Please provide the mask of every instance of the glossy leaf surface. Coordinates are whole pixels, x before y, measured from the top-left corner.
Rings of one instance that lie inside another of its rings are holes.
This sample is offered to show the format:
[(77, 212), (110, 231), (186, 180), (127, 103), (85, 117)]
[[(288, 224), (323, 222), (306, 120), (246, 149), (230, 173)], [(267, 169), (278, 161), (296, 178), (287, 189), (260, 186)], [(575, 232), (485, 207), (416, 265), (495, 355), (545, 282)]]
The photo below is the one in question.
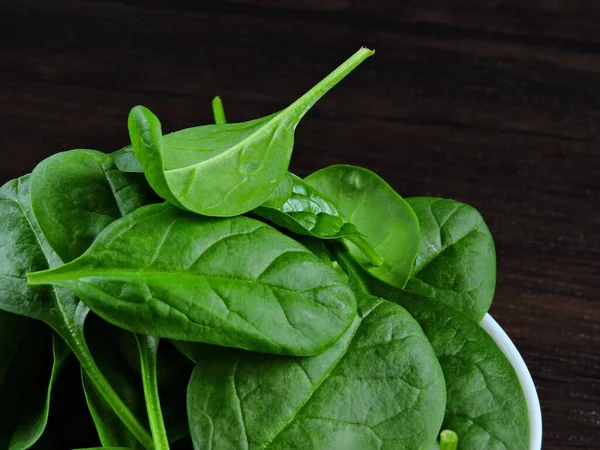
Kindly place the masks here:
[(143, 205), (160, 201), (149, 186), (142, 175), (126, 173), (117, 170), (110, 155), (93, 150), (74, 150), (56, 154), (46, 159), (36, 167), (31, 176), (31, 188), (32, 208), (37, 221), (47, 240), (63, 261), (68, 262), (81, 255), (91, 244), (97, 235), (109, 224)]
[(288, 173), (277, 189), (269, 199), (259, 207), (253, 210), (255, 214), (297, 234), (311, 236), (323, 239), (332, 239), (347, 236), (362, 236), (354, 225), (349, 223), (333, 202), (326, 199), (315, 189), (294, 174)]
[(199, 357), (188, 391), (188, 414), (195, 449), (291, 449), (317, 450), (376, 449), (431, 449), (441, 425), (445, 403), (444, 380), (430, 345), (417, 324), (403, 308), (371, 296), (360, 296), (359, 300), (359, 314), (350, 328), (332, 348), (316, 356), (304, 358), (261, 355), (207, 346)]
[[(52, 241), (54, 250), (72, 259), (81, 255), (97, 237), (99, 233), (111, 223), (147, 203), (158, 200), (142, 175), (136, 174), (126, 174), (116, 170), (111, 156), (88, 150), (76, 150), (52, 156), (37, 166), (32, 176), (33, 201), (34, 211), (44, 233), (49, 237), (56, 236), (56, 230), (66, 230), (65, 235)], [(125, 445), (137, 448), (137, 439), (124, 425), (84, 372), (82, 376), (89, 408), (97, 428), (101, 442), (105, 445)], [(118, 367), (115, 362), (121, 358), (107, 352), (100, 343), (93, 352), (99, 356), (102, 371), (136, 417), (143, 422), (147, 421), (142, 394), (138, 395), (130, 380), (124, 374), (125, 365)], [(138, 370), (147, 366), (157, 355), (143, 351), (142, 365), (136, 343)], [(159, 427), (151, 420), (151, 429), (160, 428), (162, 432), (161, 440), (166, 446), (166, 434), (163, 427)], [(148, 407), (152, 418), (161, 414), (160, 409)], [(153, 337), (143, 336), (140, 340), (151, 341)], [(144, 376), (145, 383), (152, 376)], [(158, 402), (149, 402), (154, 407)], [(161, 447), (155, 442), (156, 448)]]
[(386, 296), (405, 307), (420, 323), (433, 347), (442, 367), (448, 390), (447, 407), (442, 427), (454, 430), (459, 436), (458, 449), (490, 449), (505, 448), (525, 450), (529, 448), (529, 425), (526, 401), (514, 368), (490, 336), (478, 325), (438, 300), (423, 298), (411, 293), (399, 294)]
[(419, 246), (419, 223), (411, 208), (386, 182), (373, 172), (363, 168), (345, 165), (333, 165), (320, 170), (309, 176), (304, 180), (336, 204), (350, 223), (354, 224), (364, 235), (366, 241), (383, 260), (383, 265), (375, 266), (366, 258), (362, 250), (346, 240), (344, 240), (352, 255), (371, 275), (397, 287), (404, 287), (409, 277)]
[(419, 219), (421, 234), (421, 243), (411, 276), (405, 289), (430, 298), (435, 298), (457, 309), (477, 322), (481, 320), (490, 307), (494, 295), (496, 276), (496, 258), (493, 238), (481, 215), (471, 206), (452, 200), (436, 198), (418, 197), (406, 199)]
[[(335, 204), (320, 194), (317, 190), (297, 176), (288, 172), (277, 188), (264, 203), (251, 212), (281, 227), (289, 230), (299, 235), (305, 235), (325, 239), (333, 239), (348, 236), (362, 236), (360, 232), (353, 224), (349, 223)], [(115, 160), (119, 169), (128, 172), (143, 172), (142, 166), (138, 163), (132, 148), (128, 147), (118, 151)]]
[(120, 171), (128, 173), (143, 173), (143, 169), (136, 156), (132, 144), (125, 147), (112, 153), (111, 155), (116, 166)]
[(308, 355), (324, 350), (333, 344), (349, 326), (356, 313), (354, 296), (337, 272), (296, 242), (263, 223), (246, 217), (215, 219), (187, 213), (170, 204), (145, 206), (109, 226), (82, 257), (57, 269), (28, 275), (30, 284), (53, 284), (70, 289), (86, 302), (97, 314), (116, 325), (134, 332), (161, 337), (218, 344), (273, 353)]
[(127, 423), (140, 441), (145, 442), (148, 449), (152, 445), (145, 431), (114, 392), (95, 364), (89, 352), (83, 333), (83, 325), (89, 309), (75, 298), (71, 292), (58, 286), (31, 287), (26, 284), (26, 273), (57, 267), (63, 263), (50, 246), (41, 231), (30, 208), (29, 175), (9, 182), (0, 188), (0, 309), (27, 317), (44, 321), (54, 329), (73, 351), (89, 375), (111, 404), (119, 410), (121, 419)]
[(515, 369), (495, 342), (479, 325), (442, 301), (425, 297), (395, 288), (365, 274), (362, 268), (347, 255), (338, 252), (338, 256), (349, 273), (356, 290), (365, 290), (402, 306), (417, 320), (432, 346), (442, 368), (446, 382), (447, 398), (443, 427), (454, 431), (459, 436), (458, 448), (466, 450), (475, 449), (506, 449), (525, 450), (529, 448), (529, 430), (527, 404)]
[(186, 129), (163, 136), (159, 119), (145, 107), (137, 106), (131, 111), (128, 123), (132, 146), (150, 184), (161, 197), (185, 209), (207, 216), (233, 216), (245, 213), (259, 206), (272, 194), (287, 173), (293, 147), (295, 128), (307, 111), (328, 91), (374, 52), (363, 48), (345, 62), (290, 106), (275, 114), (249, 122), (216, 124)]

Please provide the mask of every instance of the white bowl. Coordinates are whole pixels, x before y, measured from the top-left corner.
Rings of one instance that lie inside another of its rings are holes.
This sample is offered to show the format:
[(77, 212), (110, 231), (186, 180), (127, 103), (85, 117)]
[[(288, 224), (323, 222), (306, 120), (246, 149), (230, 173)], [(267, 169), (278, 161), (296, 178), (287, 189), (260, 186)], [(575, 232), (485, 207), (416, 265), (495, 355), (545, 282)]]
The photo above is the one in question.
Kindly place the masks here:
[(523, 359), (515, 346), (506, 333), (490, 315), (486, 314), (481, 323), (482, 328), (491, 336), (509, 360), (515, 369), (525, 395), (527, 404), (530, 428), (530, 450), (540, 450), (542, 442), (542, 428), (541, 409), (539, 400), (536, 389), (529, 371)]

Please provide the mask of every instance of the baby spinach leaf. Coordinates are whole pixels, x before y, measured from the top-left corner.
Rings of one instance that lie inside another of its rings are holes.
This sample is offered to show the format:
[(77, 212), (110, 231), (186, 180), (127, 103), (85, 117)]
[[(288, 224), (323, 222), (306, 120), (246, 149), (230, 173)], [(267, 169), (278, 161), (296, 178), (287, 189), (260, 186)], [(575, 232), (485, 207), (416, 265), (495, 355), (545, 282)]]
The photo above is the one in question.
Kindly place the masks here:
[[(261, 206), (253, 210), (254, 214), (296, 234), (311, 236), (323, 239), (331, 239), (346, 236), (354, 236), (358, 238), (362, 236), (355, 226), (347, 222), (336, 206), (300, 178), (293, 174), (288, 172), (277, 188)], [(226, 123), (222, 100), (216, 96), (213, 100), (213, 111), (216, 123)]]
[(452, 200), (436, 198), (417, 197), (406, 199), (419, 219), (421, 234), (421, 242), (410, 279), (404, 289), (424, 296), (438, 299), (457, 309), (477, 322), (481, 320), (490, 307), (494, 295), (496, 276), (496, 261), (494, 243), (490, 232), (479, 213), (473, 208), (465, 204)]
[(215, 219), (191, 214), (167, 204), (142, 207), (106, 228), (83, 256), (59, 268), (27, 275), (31, 285), (51, 284), (72, 290), (101, 317), (116, 325), (134, 332), (175, 339), (211, 343), (273, 353), (308, 355), (320, 352), (332, 345), (350, 325), (356, 313), (355, 297), (337, 272), (296, 242), (263, 223), (246, 217)]
[[(115, 169), (111, 157), (98, 152), (86, 150), (77, 150), (56, 155), (46, 160), (36, 168), (32, 176), (32, 186), (39, 186), (32, 197), (39, 202), (32, 202), (34, 207), (39, 203), (40, 207), (37, 215), (47, 227), (46, 234), (51, 236), (55, 229), (68, 230), (67, 234), (84, 237), (82, 245), (72, 245), (70, 239), (54, 239), (54, 249), (72, 259), (81, 255), (108, 224), (154, 199), (154, 194), (143, 177), (137, 174), (125, 174)], [(103, 445), (126, 445), (133, 448), (137, 447), (137, 439), (121, 422), (110, 406), (94, 386), (87, 375), (82, 373), (83, 382), (89, 407)], [(92, 349), (95, 357), (97, 352), (105, 366), (100, 368), (138, 418), (146, 416), (141, 394), (136, 396), (136, 390), (122, 373), (122, 368), (115, 367), (116, 357), (104, 351), (103, 345), (98, 345), (96, 350)], [(156, 391), (155, 395), (148, 395), (148, 411), (151, 419), (150, 423), (156, 450), (168, 445)], [(138, 352), (136, 339), (130, 332), (135, 348), (137, 368), (144, 375), (144, 392), (150, 392), (154, 373), (150, 371), (157, 355), (149, 351)], [(153, 337), (139, 336), (143, 343), (153, 342)], [(69, 204), (69, 214), (64, 214), (63, 208), (64, 203)], [(61, 190), (47, 190), (54, 185), (63, 186)], [(152, 346), (140, 345), (140, 349), (147, 349)]]
[(83, 325), (89, 309), (81, 303), (67, 290), (58, 286), (34, 287), (26, 285), (26, 273), (47, 269), (61, 265), (62, 261), (51, 248), (41, 232), (30, 207), (29, 175), (7, 183), (0, 188), (0, 258), (0, 309), (16, 314), (43, 321), (52, 327), (69, 346), (104, 397), (145, 447), (150, 449), (153, 441), (110, 386), (92, 359), (83, 334)]
[(458, 449), (494, 449), (501, 448), (523, 450), (529, 449), (529, 431), (527, 405), (520, 383), (514, 368), (495, 342), (479, 325), (438, 299), (428, 298), (395, 288), (365, 274), (363, 269), (346, 253), (337, 252), (337, 257), (348, 271), (355, 288), (372, 293), (402, 306), (418, 321), (434, 350), (444, 374), (447, 390), (447, 401), (443, 427), (454, 431), (459, 437)]
[(189, 385), (188, 396), (188, 414), (195, 449), (341, 449), (391, 449), (406, 448), (430, 450), (436, 439), (442, 421), (445, 404), (444, 379), (431, 347), (418, 325), (405, 310), (395, 304), (362, 294), (358, 299), (359, 313), (350, 328), (334, 346), (319, 355), (305, 358), (264, 355), (212, 347), (201, 355)]
[(93, 150), (74, 150), (56, 154), (46, 159), (36, 167), (31, 176), (31, 207), (44, 235), (52, 247), (64, 262), (68, 262), (79, 256), (88, 248), (99, 233), (112, 222), (145, 204), (154, 203), (160, 200), (156, 196), (142, 175), (126, 173), (117, 170), (110, 155)]
[(505, 448), (525, 450), (529, 448), (529, 425), (526, 401), (517, 376), (511, 364), (489, 335), (476, 323), (461, 315), (437, 300), (424, 298), (414, 294), (399, 292), (395, 295), (387, 294), (388, 298), (403, 306), (419, 321), (434, 349), (442, 367), (448, 389), (448, 400), (443, 427), (453, 429), (460, 437), (459, 448), (464, 449), (476, 448), (480, 449)]
[(320, 170), (307, 177), (305, 181), (334, 202), (348, 220), (358, 228), (365, 236), (364, 240), (383, 260), (383, 265), (376, 266), (366, 257), (369, 253), (361, 241), (344, 239), (353, 257), (372, 275), (396, 287), (404, 287), (409, 277), (419, 246), (419, 224), (417, 218), (409, 205), (380, 177), (367, 169), (346, 165), (334, 165)]
[(123, 172), (130, 173), (143, 173), (143, 169), (136, 156), (133, 147), (130, 145), (116, 151), (111, 154), (113, 161), (118, 169)]
[(250, 122), (218, 124), (185, 129), (162, 137), (160, 122), (154, 114), (142, 106), (136, 106), (130, 113), (128, 123), (132, 146), (150, 184), (161, 197), (185, 209), (208, 216), (233, 216), (245, 213), (259, 206), (268, 198), (287, 174), (293, 146), (295, 128), (303, 116), (320, 98), (374, 52), (362, 48), (298, 100), (280, 112)]
[(322, 196), (318, 191), (295, 175), (288, 172), (285, 178), (267, 201), (252, 211), (257, 215), (297, 234), (311, 236), (323, 239), (332, 239), (347, 236), (361, 237), (361, 234), (354, 225), (349, 223), (335, 205)]

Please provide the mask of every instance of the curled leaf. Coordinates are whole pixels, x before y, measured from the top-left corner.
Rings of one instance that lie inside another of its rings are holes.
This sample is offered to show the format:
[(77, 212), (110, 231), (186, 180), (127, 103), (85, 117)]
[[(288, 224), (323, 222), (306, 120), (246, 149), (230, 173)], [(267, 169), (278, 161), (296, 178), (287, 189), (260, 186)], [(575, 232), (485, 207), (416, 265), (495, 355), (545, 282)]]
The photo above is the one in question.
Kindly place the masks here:
[(203, 215), (224, 217), (243, 214), (259, 206), (270, 196), (287, 174), (293, 147), (295, 128), (307, 111), (328, 91), (374, 52), (363, 47), (304, 95), (282, 111), (263, 118), (241, 123), (226, 123), (189, 128), (163, 136), (160, 122), (153, 113), (143, 106), (135, 106), (129, 115), (128, 124), (132, 146), (150, 184), (161, 197), (184, 209)]

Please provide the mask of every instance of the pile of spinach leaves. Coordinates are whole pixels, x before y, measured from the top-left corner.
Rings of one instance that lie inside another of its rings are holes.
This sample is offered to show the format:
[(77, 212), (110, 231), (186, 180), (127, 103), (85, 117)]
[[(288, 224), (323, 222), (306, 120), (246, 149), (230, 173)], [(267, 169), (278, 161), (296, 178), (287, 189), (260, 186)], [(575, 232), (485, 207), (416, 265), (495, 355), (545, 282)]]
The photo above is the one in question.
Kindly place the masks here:
[[(241, 123), (227, 123), (220, 98), (213, 102), (215, 124), (190, 128), (163, 135), (158, 118), (145, 107), (135, 106), (128, 117), (131, 145), (111, 154), (81, 149), (56, 154), (41, 162), (31, 173), (0, 187), (0, 449), (97, 447), (118, 449), (436, 449), (527, 449), (529, 432), (525, 399), (513, 367), (478, 324), (492, 302), (496, 275), (494, 242), (482, 218), (473, 207), (451, 200), (435, 198), (402, 198), (381, 178), (365, 168), (342, 165), (329, 166), (303, 179), (289, 172), (296, 125), (316, 101), (374, 52), (363, 48), (291, 105), (273, 115)], [(72, 427), (87, 419), (88, 427)]]

